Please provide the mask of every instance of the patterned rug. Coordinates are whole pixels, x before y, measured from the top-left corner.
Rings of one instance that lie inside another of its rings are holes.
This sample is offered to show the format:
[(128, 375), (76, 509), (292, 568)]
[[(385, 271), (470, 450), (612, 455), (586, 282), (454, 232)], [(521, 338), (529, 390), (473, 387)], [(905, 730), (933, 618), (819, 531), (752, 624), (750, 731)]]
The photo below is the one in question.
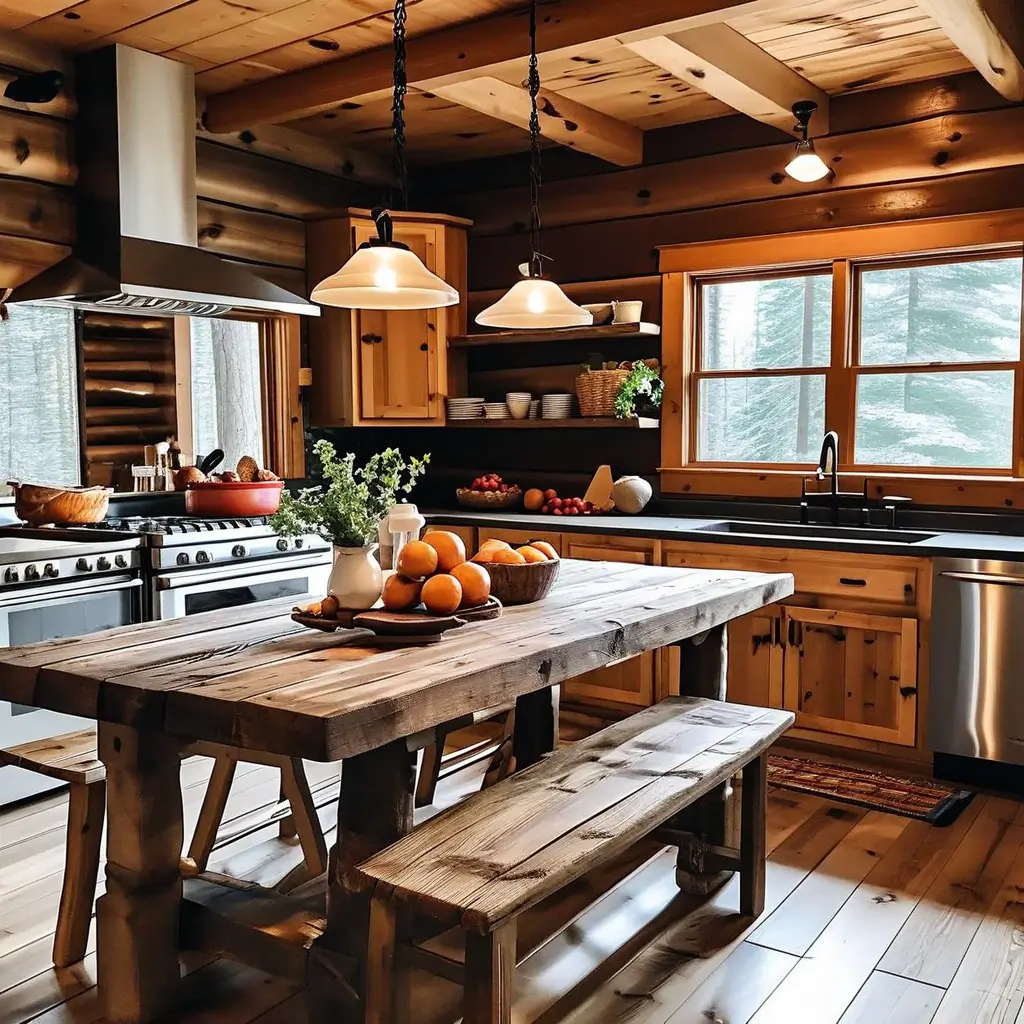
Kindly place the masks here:
[(942, 827), (951, 824), (973, 798), (974, 793), (935, 780), (883, 773), (868, 769), (772, 754), (768, 760), (768, 780), (771, 785), (897, 814)]

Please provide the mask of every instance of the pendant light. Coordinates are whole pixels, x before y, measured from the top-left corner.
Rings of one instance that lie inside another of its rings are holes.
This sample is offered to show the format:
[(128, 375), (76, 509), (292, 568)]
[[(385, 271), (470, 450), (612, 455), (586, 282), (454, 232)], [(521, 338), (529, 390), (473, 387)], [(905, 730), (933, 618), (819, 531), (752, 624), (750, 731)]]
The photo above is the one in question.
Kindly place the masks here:
[(792, 106), (792, 111), (797, 119), (796, 130), (801, 132), (802, 137), (796, 144), (796, 154), (785, 168), (786, 173), (797, 181), (808, 183), (820, 180), (833, 173), (831, 169), (816, 152), (813, 141), (809, 137), (809, 124), (811, 117), (818, 108), (816, 101), (800, 101)]
[(519, 270), (523, 277), (503, 297), (476, 316), (476, 323), (482, 326), (517, 329), (545, 329), (587, 326), (593, 323), (592, 314), (570, 300), (556, 284), (543, 276), (543, 262), (546, 258), (539, 251), (541, 223), (539, 197), (541, 180), (540, 130), (538, 104), (540, 81), (536, 37), (536, 0), (531, 0), (530, 15), (530, 49), (528, 82), (531, 104), (529, 125), (530, 139), (530, 231), (531, 255), (529, 263), (520, 264)]
[[(311, 299), (321, 305), (345, 308), (375, 310), (401, 310), (430, 309), (455, 305), (459, 302), (459, 294), (451, 285), (430, 271), (406, 245), (394, 240), (392, 218), (386, 208), (375, 208), (372, 213), (378, 236), (364, 242), (339, 270), (316, 285), (311, 293)], [(395, 164), (402, 208), (407, 206), (407, 170), (405, 160), (404, 110), (407, 87), (405, 43), (406, 0), (396, 0), (394, 8), (394, 55), (392, 121)]]

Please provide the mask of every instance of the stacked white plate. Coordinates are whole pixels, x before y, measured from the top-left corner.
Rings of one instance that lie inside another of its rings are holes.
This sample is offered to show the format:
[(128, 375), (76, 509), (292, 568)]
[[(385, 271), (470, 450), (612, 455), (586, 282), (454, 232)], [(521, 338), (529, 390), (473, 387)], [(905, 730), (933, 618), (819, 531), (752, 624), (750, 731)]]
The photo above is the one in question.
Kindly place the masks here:
[(505, 402), (492, 402), (483, 404), (484, 417), (487, 419), (497, 419), (502, 420), (510, 418), (509, 410)]
[(471, 398), (447, 398), (447, 414), (449, 420), (477, 419), (483, 415), (484, 398), (469, 397)]
[(541, 403), (541, 419), (565, 419), (570, 417), (572, 412), (573, 394), (547, 394), (542, 396)]
[(530, 403), (528, 418), (532, 420), (539, 419), (540, 399), (533, 399)]

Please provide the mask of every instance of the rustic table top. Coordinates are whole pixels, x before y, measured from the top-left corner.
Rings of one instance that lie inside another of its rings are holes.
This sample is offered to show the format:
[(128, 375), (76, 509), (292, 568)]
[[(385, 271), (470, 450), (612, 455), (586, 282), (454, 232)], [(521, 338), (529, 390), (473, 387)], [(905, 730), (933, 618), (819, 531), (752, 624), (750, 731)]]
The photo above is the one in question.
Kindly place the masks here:
[(622, 658), (683, 640), (793, 594), (793, 575), (671, 568), (563, 560), (559, 582), (546, 600), (506, 610), (499, 620), (466, 624), (435, 645), (384, 650), (360, 645), (367, 635), (356, 630), (327, 634), (309, 630), (290, 620), (291, 599), (0, 650), (0, 699), (99, 720), (245, 748), (324, 761), (350, 757), (431, 728), (473, 710), (501, 704)]

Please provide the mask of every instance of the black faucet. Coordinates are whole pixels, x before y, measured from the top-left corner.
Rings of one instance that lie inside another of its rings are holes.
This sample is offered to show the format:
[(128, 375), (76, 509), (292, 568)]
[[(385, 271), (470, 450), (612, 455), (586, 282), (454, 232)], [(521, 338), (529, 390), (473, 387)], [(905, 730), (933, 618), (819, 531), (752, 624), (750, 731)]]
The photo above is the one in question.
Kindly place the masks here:
[[(824, 436), (820, 452), (816, 474), (818, 480), (824, 480), (826, 473), (830, 472), (831, 492), (834, 508), (838, 507), (837, 499), (839, 491), (838, 486), (838, 447), (839, 439), (837, 431), (828, 431)], [(831, 452), (832, 459), (830, 464), (827, 457)]]

